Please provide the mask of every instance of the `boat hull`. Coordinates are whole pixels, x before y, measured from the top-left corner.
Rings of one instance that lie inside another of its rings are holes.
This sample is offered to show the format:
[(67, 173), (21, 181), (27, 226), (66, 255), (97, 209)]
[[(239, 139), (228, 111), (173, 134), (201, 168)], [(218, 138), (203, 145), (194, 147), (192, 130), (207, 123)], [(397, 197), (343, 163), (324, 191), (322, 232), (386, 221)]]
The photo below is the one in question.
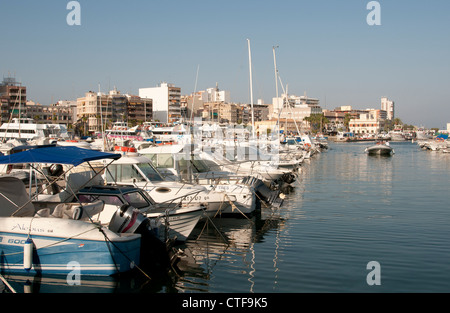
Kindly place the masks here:
[(382, 146), (379, 145), (375, 146), (369, 147), (366, 149), (366, 153), (370, 155), (390, 155), (394, 153), (392, 148), (388, 146)]
[(160, 218), (162, 223), (167, 226), (166, 230), (168, 231), (167, 233), (159, 232), (159, 239), (165, 242), (166, 238), (174, 238), (178, 241), (186, 241), (186, 240), (192, 232), (192, 231), (197, 224), (199, 220), (203, 217), (204, 211), (201, 206), (196, 206), (193, 208), (188, 207), (184, 208), (179, 208), (172, 210), (168, 209), (166, 213), (157, 213), (155, 212), (149, 213), (148, 212), (146, 216), (151, 219), (156, 219)]
[[(67, 275), (75, 272), (81, 275), (98, 276), (109, 276), (119, 273), (128, 271), (140, 263), (140, 256), (141, 236), (136, 234), (115, 234), (104, 228), (100, 229), (91, 224), (79, 221), (50, 218), (0, 218), (0, 270), (11, 273), (42, 274), (62, 274)], [(34, 245), (31, 270), (24, 269), (24, 246), (28, 237), (32, 239)]]

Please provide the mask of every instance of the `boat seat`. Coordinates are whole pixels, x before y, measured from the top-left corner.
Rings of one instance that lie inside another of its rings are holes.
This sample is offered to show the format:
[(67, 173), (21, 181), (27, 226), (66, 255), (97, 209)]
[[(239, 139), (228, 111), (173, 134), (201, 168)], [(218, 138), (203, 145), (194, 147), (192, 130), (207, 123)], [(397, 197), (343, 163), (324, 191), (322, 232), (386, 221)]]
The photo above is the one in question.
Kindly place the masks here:
[(0, 178), (0, 217), (10, 217), (13, 213), (15, 217), (33, 217), (35, 213), (35, 209), (33, 204), (29, 200), (29, 196), (25, 187), (23, 181), (15, 177), (5, 176)]
[(104, 206), (104, 201), (99, 200), (91, 203), (61, 203), (56, 206), (51, 216), (51, 217), (67, 219), (82, 220), (87, 220), (91, 217), (101, 212)]
[(43, 208), (45, 209), (41, 209), (36, 212), (34, 216), (35, 218), (39, 218), (50, 217), (50, 209), (48, 208)]

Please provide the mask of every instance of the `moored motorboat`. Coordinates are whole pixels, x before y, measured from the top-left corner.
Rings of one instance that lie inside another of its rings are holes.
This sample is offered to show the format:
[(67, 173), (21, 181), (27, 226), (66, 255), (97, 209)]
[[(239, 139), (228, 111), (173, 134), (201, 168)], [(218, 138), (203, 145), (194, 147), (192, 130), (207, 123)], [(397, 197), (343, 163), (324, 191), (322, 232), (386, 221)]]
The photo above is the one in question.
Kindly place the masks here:
[[(204, 207), (200, 205), (192, 205), (174, 204), (172, 208), (163, 207), (159, 207), (145, 190), (131, 186), (112, 186), (90, 186), (82, 189), (77, 192), (76, 197), (82, 201), (86, 201), (101, 200), (105, 202), (105, 205), (117, 206), (130, 205), (139, 210), (141, 213), (154, 222), (154, 228), (158, 229), (157, 235), (161, 241), (173, 240), (176, 241), (185, 241), (189, 236), (199, 220), (203, 217)], [(110, 220), (115, 212), (114, 208), (107, 213), (105, 209), (101, 214), (110, 216), (103, 216), (102, 219)], [(160, 224), (164, 225), (164, 227), (156, 227)]]
[[(96, 201), (89, 203), (54, 203), (54, 206), (41, 209), (35, 206), (22, 181), (13, 177), (1, 177), (0, 182), (0, 267), (4, 272), (35, 274), (69, 274), (75, 270), (82, 275), (107, 276), (128, 271), (140, 264), (143, 234), (148, 235), (148, 219), (131, 208), (135, 218), (133, 226), (119, 231), (111, 229), (112, 221), (128, 226), (131, 221), (123, 220), (124, 215), (120, 208), (116, 210), (111, 221), (93, 221), (92, 217), (103, 211), (105, 205), (103, 201)], [(24, 162), (34, 164), (69, 164), (76, 166), (84, 162), (108, 158), (117, 159), (119, 155), (72, 147), (49, 147), (29, 150), (11, 155), (0, 157), (0, 163), (15, 164)]]
[(164, 180), (161, 174), (153, 165), (150, 158), (133, 153), (129, 153), (109, 165), (104, 177), (107, 184), (111, 184), (132, 185), (144, 189), (160, 207), (171, 208), (176, 204), (181, 203), (184, 205), (193, 205), (197, 206), (201, 204), (206, 206), (206, 212), (211, 215), (215, 215), (218, 212), (227, 212), (232, 210), (232, 203), (236, 202), (236, 197), (232, 195), (227, 195), (223, 192), (207, 189), (203, 186), (173, 181)]

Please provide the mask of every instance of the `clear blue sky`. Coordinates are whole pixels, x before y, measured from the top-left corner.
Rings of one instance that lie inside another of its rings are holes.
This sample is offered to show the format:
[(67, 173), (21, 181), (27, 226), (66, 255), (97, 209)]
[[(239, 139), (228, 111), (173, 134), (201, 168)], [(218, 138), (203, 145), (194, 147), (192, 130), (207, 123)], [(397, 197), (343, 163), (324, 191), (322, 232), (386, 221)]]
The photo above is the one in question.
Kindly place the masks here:
[(66, 22), (68, 0), (17, 0), (0, 2), (0, 75), (6, 76), (11, 73), (27, 87), (27, 98), (45, 104), (64, 99), (73, 100), (90, 90), (98, 91), (98, 84), (104, 92), (115, 86), (123, 93), (138, 93), (139, 88), (152, 87), (163, 81), (182, 87), (182, 95), (194, 92), (197, 66), (199, 70), (197, 90), (214, 87), (217, 81), (220, 89), (229, 90), (233, 101), (250, 102), (247, 39), (251, 41), (253, 73), (253, 99), (262, 98), (268, 104), (275, 95), (275, 88), (272, 46), (277, 45), (277, 63), (283, 83), (288, 85), (288, 93), (319, 98), (322, 106), (328, 110), (343, 105), (352, 105), (355, 109), (380, 108), (380, 98), (385, 95), (396, 102), (396, 116), (409, 124), (443, 128), (450, 119), (450, 0), (417, 1), (397, 0), (381, 0), (381, 26), (369, 26), (366, 22), (368, 0), (291, 0), (225, 0), (143, 1), (79, 0), (81, 7), (81, 26), (69, 26)]

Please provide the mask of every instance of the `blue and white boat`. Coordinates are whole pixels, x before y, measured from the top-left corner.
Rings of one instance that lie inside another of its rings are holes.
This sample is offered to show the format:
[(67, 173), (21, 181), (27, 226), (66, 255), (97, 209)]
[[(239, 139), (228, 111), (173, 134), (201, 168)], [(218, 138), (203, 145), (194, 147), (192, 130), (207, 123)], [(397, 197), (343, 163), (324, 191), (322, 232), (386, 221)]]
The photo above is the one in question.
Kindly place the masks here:
[[(14, 177), (2, 176), (0, 180), (0, 270), (9, 273), (46, 274), (63, 274), (78, 273), (82, 275), (95, 275), (108, 276), (127, 271), (140, 264), (142, 234), (137, 231), (139, 224), (145, 225), (148, 219), (131, 208), (126, 212), (120, 207), (110, 221), (93, 221), (92, 216), (100, 214), (105, 204), (102, 200), (91, 203), (59, 203), (55, 208), (38, 209), (34, 204), (22, 181)], [(102, 159), (118, 159), (121, 155), (73, 147), (56, 147), (36, 148), (35, 149), (0, 157), (0, 164), (9, 164), (28, 163), (32, 165), (40, 163), (45, 164), (60, 164), (76, 166), (86, 162)], [(117, 224), (122, 226), (117, 229)]]

